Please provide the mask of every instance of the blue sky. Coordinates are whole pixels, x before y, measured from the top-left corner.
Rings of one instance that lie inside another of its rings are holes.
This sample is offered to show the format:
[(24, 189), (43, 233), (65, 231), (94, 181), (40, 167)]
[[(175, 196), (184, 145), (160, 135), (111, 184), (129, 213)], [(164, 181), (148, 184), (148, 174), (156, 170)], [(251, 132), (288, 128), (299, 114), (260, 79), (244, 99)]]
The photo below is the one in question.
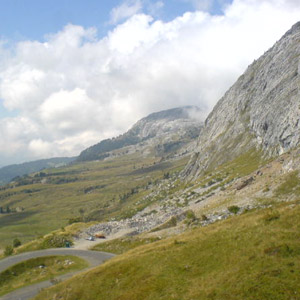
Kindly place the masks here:
[(185, 105), (196, 105), (203, 110), (199, 118), (204, 119), (216, 103), (248, 66), (276, 42), (295, 22), (299, 21), (300, 11), (299, 0), (113, 0), (107, 1), (91, 0), (0, 0), (0, 166), (51, 157), (78, 155), (81, 151), (103, 139), (112, 137), (124, 132), (140, 119), (153, 112)]
[[(99, 35), (105, 35), (108, 30), (112, 29), (112, 25), (109, 23), (111, 10), (123, 2), (119, 0), (40, 0), (0, 0), (0, 38), (12, 40), (22, 40), (27, 39), (42, 40), (45, 34), (58, 32), (64, 26), (69, 23), (80, 25), (86, 27), (97, 27)], [(197, 1), (173, 0), (163, 1), (164, 5), (162, 9), (157, 13), (157, 17), (161, 18), (166, 21), (171, 20), (187, 11), (195, 11)], [(214, 1), (213, 2), (209, 11), (214, 14), (222, 12), (221, 6), (232, 1), (230, 0)], [(147, 4), (158, 2), (156, 1), (143, 1), (146, 3), (144, 11), (147, 11)]]

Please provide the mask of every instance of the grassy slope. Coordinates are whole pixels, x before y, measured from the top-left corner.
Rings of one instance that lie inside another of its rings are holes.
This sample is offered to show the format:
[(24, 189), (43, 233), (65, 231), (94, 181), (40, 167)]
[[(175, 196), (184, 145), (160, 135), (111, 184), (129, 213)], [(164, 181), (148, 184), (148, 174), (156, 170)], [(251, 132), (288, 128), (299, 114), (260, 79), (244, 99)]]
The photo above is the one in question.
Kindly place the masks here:
[[(133, 205), (142, 197), (149, 192), (146, 188), (148, 182), (163, 177), (164, 172), (175, 171), (186, 165), (187, 159), (165, 163), (159, 163), (153, 158), (146, 158), (137, 155), (129, 156), (117, 158), (112, 161), (92, 162), (82, 163), (63, 168), (44, 171), (50, 175), (46, 176), (48, 183), (38, 183), (20, 186), (0, 191), (0, 206), (6, 208), (7, 204), (12, 208), (23, 207), (25, 211), (9, 214), (0, 214), (0, 247), (9, 243), (16, 237), (25, 242), (66, 225), (69, 219), (80, 216), (79, 209), (83, 209), (85, 217), (91, 216), (101, 221), (113, 217), (119, 218), (129, 216), (142, 207)], [(139, 187), (139, 193), (131, 195), (125, 201), (121, 202), (118, 196), (128, 193), (135, 187)], [(60, 180), (77, 180), (73, 182), (56, 184)]]
[(117, 254), (122, 254), (126, 252), (139, 246), (152, 243), (161, 239), (154, 237), (150, 238), (130, 237), (123, 237), (121, 238), (115, 239), (113, 240), (100, 243), (94, 246), (91, 250), (98, 251), (102, 251)]
[(279, 300), (288, 299), (300, 300), (300, 284), (299, 280), (300, 270), (300, 206), (298, 201), (293, 204), (287, 203), (278, 204), (276, 208), (254, 211), (219, 222), (204, 228), (198, 228), (176, 237), (152, 243), (148, 245), (139, 247), (115, 258), (90, 272), (85, 273), (45, 291), (34, 299), (38, 300), (56, 299), (73, 300), (77, 299), (94, 300), (100, 299), (111, 300), (139, 300), (176, 299), (181, 300), (190, 299), (237, 299), (269, 299)]
[[(78, 270), (86, 268), (89, 265), (82, 259), (77, 257), (71, 256), (50, 256), (48, 257), (44, 257), (31, 259), (25, 262), (19, 263), (0, 273), (0, 296), (8, 293), (16, 289), (55, 277), (69, 272)], [(42, 265), (46, 267), (40, 268), (38, 267)], [(67, 263), (72, 261), (72, 264)]]

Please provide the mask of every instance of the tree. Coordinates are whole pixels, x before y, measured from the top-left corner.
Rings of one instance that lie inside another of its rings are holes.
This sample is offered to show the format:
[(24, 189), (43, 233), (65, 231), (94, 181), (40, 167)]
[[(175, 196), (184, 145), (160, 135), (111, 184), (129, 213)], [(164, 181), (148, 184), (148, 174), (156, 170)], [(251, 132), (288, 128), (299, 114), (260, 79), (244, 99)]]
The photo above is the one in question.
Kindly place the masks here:
[(13, 254), (13, 247), (9, 245), (5, 247), (4, 254), (5, 256), (9, 256)]
[(16, 248), (20, 246), (21, 245), (21, 241), (20, 240), (16, 238), (16, 239), (13, 240), (13, 247)]

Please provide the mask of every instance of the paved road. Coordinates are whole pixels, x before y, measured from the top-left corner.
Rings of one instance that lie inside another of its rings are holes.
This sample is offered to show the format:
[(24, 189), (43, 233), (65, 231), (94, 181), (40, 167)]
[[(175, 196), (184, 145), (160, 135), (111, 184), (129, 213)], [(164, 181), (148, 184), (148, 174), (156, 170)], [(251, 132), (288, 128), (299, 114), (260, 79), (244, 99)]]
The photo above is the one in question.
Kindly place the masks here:
[[(61, 255), (70, 255), (77, 256), (81, 258), (86, 260), (89, 264), (89, 268), (92, 268), (103, 263), (106, 260), (114, 256), (113, 254), (102, 252), (85, 250), (67, 249), (63, 249), (50, 249), (31, 252), (24, 253), (19, 255), (13, 256), (8, 257), (0, 261), (0, 272), (20, 262), (28, 260), (28, 259), (46, 256)], [(48, 287), (52, 285), (50, 281), (45, 281), (36, 284), (25, 287), (8, 294), (4, 296), (0, 297), (0, 300), (26, 300), (30, 299), (39, 293), (40, 289)], [(75, 274), (82, 272), (83, 270), (79, 271), (70, 273), (57, 277), (57, 279), (62, 280), (72, 277)]]

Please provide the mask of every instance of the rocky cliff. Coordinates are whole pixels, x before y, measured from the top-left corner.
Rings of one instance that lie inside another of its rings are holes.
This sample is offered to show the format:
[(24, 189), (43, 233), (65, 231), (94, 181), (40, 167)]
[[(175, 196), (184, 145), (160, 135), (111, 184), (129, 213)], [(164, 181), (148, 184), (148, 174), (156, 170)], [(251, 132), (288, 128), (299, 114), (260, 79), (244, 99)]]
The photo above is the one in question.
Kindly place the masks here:
[(202, 114), (199, 108), (192, 106), (187, 106), (154, 113), (140, 120), (127, 132), (115, 138), (104, 140), (97, 144), (92, 146), (81, 153), (78, 158), (78, 161), (85, 161), (103, 159), (109, 156), (115, 155), (114, 151), (122, 149), (124, 153), (131, 153), (135, 151), (148, 152), (148, 153), (154, 150), (158, 156), (162, 156), (174, 153), (186, 146), (192, 141), (196, 141), (196, 140), (203, 125), (203, 120), (198, 120), (192, 117)]
[(298, 146), (300, 142), (300, 97), (299, 93), (300, 81), (300, 22), (292, 27), (277, 43), (262, 56), (248, 67), (246, 71), (219, 101), (208, 117), (199, 137), (195, 153), (184, 172), (184, 176), (195, 177), (204, 171), (229, 160), (241, 154), (254, 149), (262, 151), (263, 155), (270, 156), (278, 155)]

